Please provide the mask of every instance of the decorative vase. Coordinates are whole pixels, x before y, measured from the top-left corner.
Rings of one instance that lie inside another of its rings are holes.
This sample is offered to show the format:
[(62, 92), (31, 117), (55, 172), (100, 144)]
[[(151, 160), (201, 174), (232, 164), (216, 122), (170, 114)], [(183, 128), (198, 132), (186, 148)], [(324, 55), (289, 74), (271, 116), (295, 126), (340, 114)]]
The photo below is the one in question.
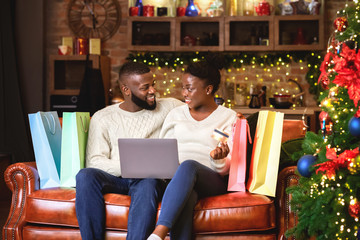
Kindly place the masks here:
[(238, 14), (238, 4), (237, 0), (231, 0), (230, 3), (230, 16), (237, 16)]
[(295, 39), (293, 44), (298, 45), (307, 44), (304, 34), (304, 29), (300, 27), (297, 30), (297, 35)]
[(193, 0), (188, 0), (188, 4), (186, 8), (185, 14), (186, 16), (190, 16), (193, 17), (198, 16), (198, 10), (197, 10)]
[(138, 7), (138, 16), (143, 16), (143, 5), (142, 0), (136, 0), (135, 7)]

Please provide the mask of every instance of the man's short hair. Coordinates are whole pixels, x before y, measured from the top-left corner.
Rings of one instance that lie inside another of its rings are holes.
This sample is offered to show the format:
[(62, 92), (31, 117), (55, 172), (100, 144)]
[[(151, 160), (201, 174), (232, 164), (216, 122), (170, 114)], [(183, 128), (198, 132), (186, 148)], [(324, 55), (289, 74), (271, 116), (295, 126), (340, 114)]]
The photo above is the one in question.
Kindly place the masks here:
[(126, 62), (126, 63), (122, 65), (119, 71), (119, 81), (123, 81), (127, 76), (134, 75), (141, 75), (150, 72), (150, 68), (146, 65), (142, 63), (136, 62)]

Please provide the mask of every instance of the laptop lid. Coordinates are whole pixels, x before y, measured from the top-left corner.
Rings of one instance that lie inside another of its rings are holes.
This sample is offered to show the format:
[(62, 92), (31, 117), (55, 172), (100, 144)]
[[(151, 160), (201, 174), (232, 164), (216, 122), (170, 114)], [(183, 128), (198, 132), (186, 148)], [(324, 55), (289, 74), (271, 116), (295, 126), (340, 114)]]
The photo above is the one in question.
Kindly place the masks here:
[(154, 178), (169, 179), (173, 177), (179, 165), (178, 151), (176, 139), (157, 139), (133, 138), (119, 138), (118, 142), (120, 158), (121, 175), (125, 178)]

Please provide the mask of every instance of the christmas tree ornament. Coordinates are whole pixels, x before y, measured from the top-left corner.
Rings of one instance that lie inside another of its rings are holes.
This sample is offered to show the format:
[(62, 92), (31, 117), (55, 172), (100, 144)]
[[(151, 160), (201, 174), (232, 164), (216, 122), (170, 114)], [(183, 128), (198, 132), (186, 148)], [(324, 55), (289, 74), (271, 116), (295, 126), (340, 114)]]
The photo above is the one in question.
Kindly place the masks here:
[(329, 88), (330, 81), (328, 77), (327, 76), (325, 77), (325, 76), (320, 79), (320, 83), (321, 87), (325, 90), (328, 90)]
[(337, 18), (336, 18), (333, 24), (334, 24), (334, 26), (337, 31), (341, 32), (345, 31), (348, 26), (348, 20), (344, 17), (339, 17)]
[(340, 46), (338, 46), (342, 43), (337, 39), (336, 40), (336, 35), (334, 31), (329, 38), (328, 43), (328, 49), (339, 49)]
[(338, 98), (336, 97), (338, 93), (339, 90), (337, 86), (333, 87), (329, 90), (329, 92), (328, 97), (333, 100), (338, 100)]
[(332, 129), (333, 123), (328, 113), (324, 111), (323, 111), (319, 114), (320, 128), (322, 130), (323, 136), (324, 138), (326, 135), (330, 135), (332, 133)]
[(359, 156), (355, 156), (357, 157), (351, 159), (349, 164), (348, 169), (349, 170), (351, 174), (356, 174), (360, 169), (360, 154)]
[(349, 131), (351, 134), (352, 135), (356, 137), (360, 137), (360, 118), (354, 117), (352, 117), (349, 122), (348, 125)]
[(358, 199), (352, 199), (350, 202), (348, 210), (350, 216), (352, 216), (354, 218), (359, 218), (360, 216), (360, 203), (356, 200)]
[(297, 167), (298, 172), (304, 177), (310, 177), (312, 174), (311, 170), (310, 172), (310, 167), (315, 163), (316, 159), (316, 157), (312, 155), (304, 155), (298, 160)]

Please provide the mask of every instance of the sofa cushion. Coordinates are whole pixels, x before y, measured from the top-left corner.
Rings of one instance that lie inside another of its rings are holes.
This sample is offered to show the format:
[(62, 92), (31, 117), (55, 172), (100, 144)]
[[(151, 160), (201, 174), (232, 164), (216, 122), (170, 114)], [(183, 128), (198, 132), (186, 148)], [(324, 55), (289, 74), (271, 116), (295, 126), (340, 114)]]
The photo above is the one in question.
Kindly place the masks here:
[(254, 231), (261, 231), (274, 229), (276, 225), (276, 212), (273, 200), (266, 196), (242, 192), (236, 192), (202, 199), (196, 205), (194, 213), (194, 233), (214, 233), (231, 232)]
[[(194, 213), (194, 232), (199, 234), (206, 233), (217, 233), (249, 231), (265, 231), (275, 228), (275, 206), (273, 200), (265, 196), (241, 192), (237, 192), (218, 196), (202, 199), (197, 203)], [(36, 191), (30, 194), (26, 200), (26, 221), (31, 223), (63, 226), (74, 227), (78, 226), (75, 209), (75, 188), (51, 188)], [(129, 211), (130, 197), (118, 194), (107, 194), (104, 196), (106, 205), (106, 229), (127, 230), (127, 216)]]

